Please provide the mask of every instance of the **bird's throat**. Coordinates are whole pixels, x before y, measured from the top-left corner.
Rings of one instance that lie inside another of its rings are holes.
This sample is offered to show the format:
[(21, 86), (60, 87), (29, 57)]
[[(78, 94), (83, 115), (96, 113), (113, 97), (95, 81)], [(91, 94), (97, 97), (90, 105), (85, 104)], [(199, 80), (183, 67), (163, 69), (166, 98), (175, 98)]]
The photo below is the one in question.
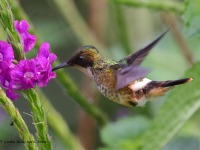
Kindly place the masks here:
[(84, 73), (85, 74), (89, 76), (90, 77), (94, 77), (92, 75), (91, 68), (89, 67), (85, 68), (79, 67), (76, 68), (78, 69)]

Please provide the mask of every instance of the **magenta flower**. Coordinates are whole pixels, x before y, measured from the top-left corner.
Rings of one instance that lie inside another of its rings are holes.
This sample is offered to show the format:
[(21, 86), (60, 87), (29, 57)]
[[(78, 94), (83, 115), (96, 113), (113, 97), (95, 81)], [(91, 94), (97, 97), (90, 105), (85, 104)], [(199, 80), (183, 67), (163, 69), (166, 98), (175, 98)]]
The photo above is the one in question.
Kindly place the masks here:
[(2, 41), (0, 41), (0, 72), (6, 67), (10, 65), (11, 65), (12, 61), (14, 58), (14, 53), (12, 48), (11, 45), (6, 42)]
[(50, 52), (50, 47), (49, 43), (45, 42), (40, 46), (40, 48), (38, 54), (36, 58), (37, 65), (36, 66), (37, 71), (39, 78), (37, 85), (40, 87), (46, 86), (49, 80), (56, 77), (56, 76), (55, 72), (52, 72), (52, 65), (53, 61), (58, 57), (55, 54), (51, 53)]
[(19, 96), (19, 95), (15, 93), (12, 89), (12, 84), (10, 74), (11, 69), (14, 68), (14, 64), (13, 66), (12, 61), (14, 58), (14, 53), (12, 48), (11, 45), (6, 42), (2, 41), (0, 41), (0, 82), (2, 86), (2, 87), (6, 89), (6, 95), (10, 98), (14, 100), (18, 98)]
[(6, 93), (7, 97), (13, 100), (17, 100), (19, 98), (19, 94), (15, 93), (13, 89), (9, 88), (7, 90), (6, 88)]
[[(37, 57), (29, 60), (25, 59), (26, 60), (20, 60), (18, 64), (13, 64), (12, 62), (14, 59), (14, 52), (10, 44), (6, 42), (2, 41), (0, 41), (0, 82), (1, 86), (5, 89), (6, 93), (6, 94), (10, 99), (15, 100), (19, 97), (19, 93), (15, 93), (20, 90), (26, 90), (32, 88), (34, 88), (36, 85), (40, 87), (46, 86), (50, 79), (54, 78), (56, 77), (56, 73), (52, 71), (52, 64), (57, 57), (54, 53), (50, 53), (50, 47), (49, 43), (45, 42), (41, 44)], [(29, 25), (25, 20), (21, 20), (23, 21), (16, 21), (15, 20), (14, 25), (16, 29), (20, 35), (21, 41), (24, 47), (24, 51), (27, 52), (33, 48), (36, 42), (36, 38), (35, 36), (28, 33)]]
[(13, 69), (11, 67), (7, 66), (6, 65), (4, 69), (0, 74), (0, 81), (3, 88), (11, 88), (10, 84), (11, 82), (10, 71)]
[(38, 76), (36, 70), (36, 63), (34, 59), (30, 59), (32, 60), (21, 60), (16, 66), (16, 67), (12, 69), (10, 73), (11, 79), (13, 83), (12, 87), (13, 89), (24, 90), (32, 88), (35, 86), (38, 80)]
[(7, 66), (3, 66), (5, 67), (4, 69), (0, 74), (0, 81), (3, 88), (5, 88), (6, 92), (6, 94), (10, 99), (15, 100), (20, 96), (18, 94), (14, 92), (13, 84), (10, 74), (11, 70), (16, 66), (12, 64), (13, 65)]
[(21, 40), (24, 47), (24, 51), (27, 52), (33, 48), (36, 42), (36, 37), (33, 35), (28, 33), (29, 25), (27, 21), (23, 20), (20, 21), (20, 22), (16, 20), (14, 23), (14, 25), (16, 29), (20, 35)]

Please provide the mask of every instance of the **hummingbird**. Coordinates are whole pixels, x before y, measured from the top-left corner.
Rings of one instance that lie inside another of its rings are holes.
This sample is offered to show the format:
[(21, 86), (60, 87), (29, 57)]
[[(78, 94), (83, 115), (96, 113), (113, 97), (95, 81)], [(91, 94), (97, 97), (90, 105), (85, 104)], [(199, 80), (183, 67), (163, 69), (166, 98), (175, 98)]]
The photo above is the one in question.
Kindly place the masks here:
[(146, 102), (151, 100), (155, 97), (162, 96), (168, 91), (173, 88), (177, 85), (183, 84), (193, 80), (192, 78), (185, 78), (176, 80), (158, 81), (154, 81), (149, 79), (145, 77), (149, 72), (149, 70), (144, 68), (140, 66), (141, 63), (148, 54), (152, 48), (156, 45), (167, 32), (167, 30), (146, 46), (140, 49), (134, 53), (127, 56), (119, 61), (116, 61), (105, 57), (101, 54), (97, 48), (91, 45), (83, 46), (77, 49), (68, 60), (63, 63), (52, 69), (54, 71), (61, 68), (68, 67), (74, 67), (82, 71), (88, 75), (93, 78), (97, 85), (97, 87), (102, 94), (109, 99), (119, 104), (131, 107), (140, 106), (144, 106)]

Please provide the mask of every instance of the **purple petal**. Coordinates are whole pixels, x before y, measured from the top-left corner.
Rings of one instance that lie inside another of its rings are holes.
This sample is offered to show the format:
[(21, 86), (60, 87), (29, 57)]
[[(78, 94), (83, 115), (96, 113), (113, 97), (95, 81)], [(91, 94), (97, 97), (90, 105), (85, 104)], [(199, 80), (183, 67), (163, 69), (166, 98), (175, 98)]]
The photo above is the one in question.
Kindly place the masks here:
[(4, 69), (0, 74), (0, 80), (2, 87), (6, 88), (10, 88), (11, 79), (10, 75), (11, 67), (6, 67), (8, 68), (4, 68)]
[(36, 42), (36, 37), (35, 36), (28, 33), (28, 32), (26, 33), (22, 33), (21, 32), (20, 37), (22, 40), (22, 44), (24, 47), (24, 52), (26, 53), (31, 50), (34, 46)]
[(49, 51), (50, 47), (50, 44), (46, 42), (43, 42), (40, 47), (37, 57), (43, 57), (48, 58), (50, 53), (50, 49)]
[(57, 57), (55, 54), (52, 53), (51, 52), (49, 58), (51, 59), (49, 60), (53, 62), (54, 61), (58, 58)]
[(13, 82), (13, 87), (19, 89), (28, 89), (32, 88), (36, 85), (38, 78), (38, 76), (36, 70), (36, 64), (35, 59), (30, 59), (32, 60), (22, 60), (18, 63), (14, 69), (12, 69), (10, 75), (11, 73), (11, 78)]
[(0, 41), (0, 67), (3, 68), (4, 68), (4, 65), (8, 64), (6, 65), (10, 65), (11, 64), (13, 59), (14, 59), (14, 53), (12, 48), (11, 45), (6, 42), (2, 41)]
[(6, 89), (6, 93), (7, 97), (13, 100), (15, 100), (19, 98), (19, 95), (12, 90), (10, 89)]
[(51, 63), (52, 62), (58, 57), (54, 54), (52, 53), (50, 53), (50, 44), (46, 42), (43, 42), (40, 47), (38, 54), (36, 58), (42, 59), (41, 58), (43, 57), (47, 59), (48, 61), (49, 59)]
[(16, 21), (15, 20), (14, 25), (16, 29), (20, 35), (20, 36), (22, 43), (22, 44), (24, 48), (25, 53), (26, 53), (31, 50), (34, 46), (36, 42), (36, 36), (33, 35), (28, 33), (29, 25), (27, 21), (23, 20), (22, 21), (18, 22), (20, 21)]
[(54, 72), (45, 72), (44, 74), (40, 76), (40, 79), (37, 84), (39, 86), (37, 87), (42, 87), (46, 86), (49, 81), (53, 78), (56, 78), (56, 73)]
[(15, 22), (14, 20), (14, 25), (16, 29), (19, 33), (23, 33), (28, 31), (29, 27), (29, 25), (27, 21), (25, 20), (21, 20), (20, 23), (17, 19)]
[(37, 66), (36, 64), (37, 71), (39, 78), (37, 85), (40, 87), (46, 86), (50, 79), (54, 78), (56, 77), (56, 73), (54, 72), (52, 72), (52, 65), (53, 61), (58, 57), (55, 54), (51, 53), (50, 52), (50, 47), (49, 43), (45, 42), (40, 46), (40, 48), (38, 54), (36, 58)]

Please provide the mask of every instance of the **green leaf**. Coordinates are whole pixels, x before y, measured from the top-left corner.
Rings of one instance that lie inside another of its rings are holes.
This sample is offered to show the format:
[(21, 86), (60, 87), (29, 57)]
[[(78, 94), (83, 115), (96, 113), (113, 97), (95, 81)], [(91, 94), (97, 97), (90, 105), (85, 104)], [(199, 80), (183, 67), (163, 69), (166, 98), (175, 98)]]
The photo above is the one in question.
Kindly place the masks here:
[(173, 141), (166, 145), (166, 148), (165, 146), (164, 150), (199, 150), (200, 148), (200, 147), (198, 139), (192, 136), (180, 136), (182, 137), (178, 137), (173, 140)]
[(185, 0), (184, 5), (185, 3), (185, 8), (183, 16), (183, 21), (184, 19), (186, 29), (186, 33), (190, 36), (199, 36), (200, 34), (200, 14), (199, 16), (200, 12), (200, 0)]
[[(119, 120), (115, 123), (111, 123), (104, 127), (101, 132), (101, 136), (104, 143), (111, 147), (111, 149), (116, 149), (114, 150), (121, 149), (127, 149), (125, 150), (132, 149), (137, 145), (139, 137), (143, 132), (147, 130), (150, 124), (149, 120), (147, 118), (140, 116), (136, 116), (138, 117), (127, 118), (123, 118)], [(134, 140), (134, 145), (132, 144), (133, 142)], [(129, 142), (130, 141), (132, 142)]]
[(191, 69), (189, 69), (185, 75), (185, 77), (192, 77), (194, 80), (190, 83), (185, 84), (175, 88), (167, 98), (165, 102), (161, 107), (158, 113), (149, 130), (143, 135), (141, 143), (141, 149), (144, 150), (155, 150), (163, 148), (164, 145), (170, 141), (173, 137), (183, 126), (187, 121), (194, 113), (194, 112), (198, 110), (200, 106), (200, 63), (196, 63)]

